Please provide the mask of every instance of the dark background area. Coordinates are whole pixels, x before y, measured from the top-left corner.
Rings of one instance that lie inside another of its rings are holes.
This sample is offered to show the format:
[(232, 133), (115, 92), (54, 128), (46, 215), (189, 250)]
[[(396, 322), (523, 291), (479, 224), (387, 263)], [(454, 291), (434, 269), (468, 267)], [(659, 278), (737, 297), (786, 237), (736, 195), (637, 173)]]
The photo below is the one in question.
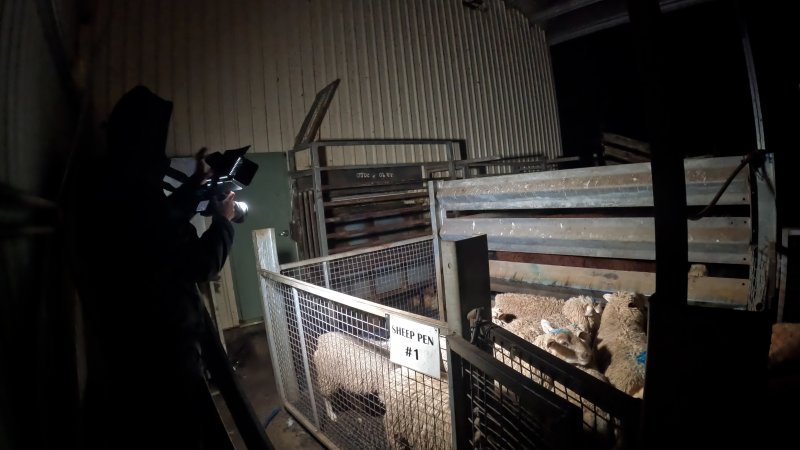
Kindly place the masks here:
[[(677, 146), (688, 156), (710, 155), (715, 156), (741, 155), (755, 149), (754, 126), (746, 67), (734, 2), (714, 2), (665, 14), (663, 24), (666, 37), (664, 56), (668, 72), (663, 75), (665, 94), (669, 107), (671, 146)], [(601, 150), (601, 132), (610, 132), (641, 140), (647, 140), (641, 82), (630, 25), (627, 24), (553, 46), (551, 52), (558, 102), (563, 148), (566, 156), (588, 156)]]
[[(800, 59), (796, 57), (800, 36), (800, 29), (795, 23), (798, 7), (788, 2), (761, 2), (751, 0), (710, 2), (663, 14), (665, 72), (662, 77), (669, 120), (669, 146), (689, 157), (702, 155), (719, 156), (742, 155), (757, 148), (751, 95), (742, 43), (742, 22), (747, 26), (757, 77), (766, 147), (774, 153), (776, 173), (779, 227), (800, 225), (800, 209), (793, 204), (793, 170), (800, 162), (797, 134), (800, 124)], [(641, 80), (630, 25), (626, 24), (552, 46), (551, 51), (564, 155), (588, 158), (601, 151), (601, 132), (615, 133), (641, 140), (647, 140)]]

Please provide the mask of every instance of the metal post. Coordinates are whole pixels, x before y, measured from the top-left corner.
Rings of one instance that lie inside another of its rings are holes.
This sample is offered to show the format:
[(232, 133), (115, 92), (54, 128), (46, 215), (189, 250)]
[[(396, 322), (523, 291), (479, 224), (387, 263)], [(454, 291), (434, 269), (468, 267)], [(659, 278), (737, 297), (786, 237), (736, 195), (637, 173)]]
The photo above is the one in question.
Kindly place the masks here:
[(321, 146), (317, 142), (311, 143), (310, 150), (311, 163), (313, 174), (314, 204), (314, 209), (318, 226), (316, 239), (317, 237), (319, 244), (319, 256), (328, 256), (328, 250), (327, 231), (326, 227), (320, 167), (320, 157), (319, 153)]
[(322, 264), (324, 279), (325, 287), (329, 289), (330, 289), (330, 273), (329, 264), (327, 260), (322, 262)]
[(485, 234), (456, 241), (442, 241), (441, 246), (443, 273), (443, 279), (445, 287), (445, 299), (446, 319), (449, 329), (464, 338), (469, 340), (470, 332), (470, 325), (467, 316), (470, 311), (476, 308), (484, 308), (488, 312), (491, 306), (490, 299), (488, 252), (487, 238)]
[(643, 415), (644, 448), (675, 448), (686, 434), (675, 432), (686, 428), (686, 408), (694, 406), (689, 404), (685, 388), (691, 378), (683, 360), (688, 347), (684, 333), (675, 333), (675, 323), (683, 323), (686, 316), (688, 279), (686, 270), (688, 262), (688, 237), (685, 175), (682, 150), (678, 147), (669, 148), (665, 145), (669, 134), (669, 119), (663, 90), (664, 71), (668, 66), (663, 63), (660, 48), (660, 8), (658, 0), (627, 0), (627, 7), (631, 23), (632, 35), (637, 52), (644, 83), (645, 112), (651, 149), (656, 258), (656, 292), (651, 299), (648, 320), (648, 348), (646, 364), (646, 382)]
[[(299, 393), (299, 388), (294, 378), (284, 379), (282, 369), (286, 363), (290, 366), (286, 370), (292, 374), (296, 373), (291, 357), (287, 362), (280, 361), (277, 346), (279, 339), (283, 348), (289, 348), (288, 338), (289, 332), (286, 322), (287, 315), (283, 307), (283, 301), (279, 302), (281, 306), (272, 305), (270, 299), (280, 298), (281, 293), (271, 287), (266, 279), (260, 276), (260, 288), (264, 313), (264, 321), (267, 333), (267, 337), (277, 388), (285, 404), (296, 400)], [(268, 229), (254, 230), (252, 234), (254, 247), (256, 253), (257, 269), (279, 273), (280, 269), (278, 261), (277, 244), (275, 234), (275, 229)], [(275, 329), (273, 324), (278, 324), (279, 329)]]
[(439, 320), (446, 320), (446, 306), (444, 300), (445, 296), (444, 289), (445, 291), (442, 275), (441, 252), (441, 246), (440, 237), (438, 231), (442, 222), (439, 216), (439, 210), (438, 203), (436, 199), (436, 182), (429, 180), (428, 186), (430, 213), (431, 224), (433, 240), (432, 242), (434, 255), (435, 271), (437, 289), (437, 293), (439, 309)]
[[(776, 277), (775, 256), (775, 244), (778, 238), (775, 183), (774, 159), (772, 154), (766, 154), (761, 167), (751, 168), (751, 179), (753, 180), (755, 193), (752, 197), (753, 224), (755, 245), (753, 249), (750, 277), (752, 284), (747, 309), (758, 311), (771, 306), (775, 293), (774, 281)], [(757, 149), (765, 150), (765, 141), (760, 98), (755, 66), (745, 14), (741, 9), (741, 5), (737, 1), (740, 33), (750, 89)]]
[(456, 176), (455, 167), (454, 157), (453, 142), (451, 141), (446, 143), (446, 148), (448, 163), (449, 179), (453, 180), (457, 178)]
[(450, 390), (449, 400), (452, 428), (452, 440), (454, 449), (468, 448), (470, 444), (471, 432), (469, 424), (469, 415), (466, 393), (467, 384), (464, 379), (462, 359), (460, 355), (454, 352), (450, 344), (451, 340), (448, 338), (447, 352), (449, 369), (447, 373)]
[(297, 289), (293, 287), (292, 290), (292, 295), (297, 319), (298, 331), (298, 336), (300, 343), (304, 370), (308, 387), (309, 397), (311, 405), (313, 417), (315, 424), (319, 429), (320, 423), (317, 411), (313, 385), (308, 361), (310, 357), (307, 351), (305, 340), (304, 329), (302, 319), (301, 311)]

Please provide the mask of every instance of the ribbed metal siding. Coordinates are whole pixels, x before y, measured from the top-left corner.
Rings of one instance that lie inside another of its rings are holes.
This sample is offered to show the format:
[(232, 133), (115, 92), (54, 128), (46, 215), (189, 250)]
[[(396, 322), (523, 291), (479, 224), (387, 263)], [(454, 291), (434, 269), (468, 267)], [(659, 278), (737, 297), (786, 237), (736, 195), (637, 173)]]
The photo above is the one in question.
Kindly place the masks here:
[[(154, 0), (135, 2), (108, 0), (98, 2), (97, 29), (109, 26), (108, 45), (102, 49), (95, 67), (97, 111), (104, 117), (115, 100), (136, 83), (143, 83), (176, 103), (168, 152), (174, 155), (187, 155), (204, 145), (216, 149), (252, 144), (257, 152), (289, 150), (316, 92), (337, 77), (342, 81), (321, 131), (322, 138), (403, 137), (466, 138), (471, 157), (543, 154), (553, 157), (561, 154), (557, 114), (549, 55), (543, 31), (531, 27), (521, 14), (506, 7), (501, 0), (487, 0), (485, 10), (466, 9), (460, 0), (325, 0), (317, 1), (273, 0), (220, 1)], [(427, 148), (423, 154), (399, 147), (385, 154), (369, 148), (329, 153), (329, 164), (380, 163), (434, 157)]]
[[(69, 108), (62, 85), (48, 46), (35, 3), (28, 0), (2, 0), (0, 4), (0, 181), (22, 190), (41, 195), (48, 189), (52, 189), (60, 174), (52, 171), (58, 167), (59, 152), (68, 148), (71, 137), (73, 114)], [(64, 2), (60, 2), (62, 11), (69, 6)]]

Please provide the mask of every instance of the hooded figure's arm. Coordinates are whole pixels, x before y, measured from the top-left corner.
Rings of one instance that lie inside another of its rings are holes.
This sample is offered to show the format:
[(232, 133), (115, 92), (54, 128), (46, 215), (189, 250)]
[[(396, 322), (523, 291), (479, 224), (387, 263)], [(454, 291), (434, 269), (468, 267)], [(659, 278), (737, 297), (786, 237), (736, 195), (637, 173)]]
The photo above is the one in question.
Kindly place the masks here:
[(187, 224), (187, 234), (191, 235), (190, 239), (185, 240), (178, 248), (174, 255), (172, 275), (184, 281), (203, 282), (213, 279), (221, 270), (230, 252), (234, 236), (233, 226), (229, 220), (218, 214), (214, 214), (211, 225), (200, 237), (196, 237), (196, 230), (191, 224)]

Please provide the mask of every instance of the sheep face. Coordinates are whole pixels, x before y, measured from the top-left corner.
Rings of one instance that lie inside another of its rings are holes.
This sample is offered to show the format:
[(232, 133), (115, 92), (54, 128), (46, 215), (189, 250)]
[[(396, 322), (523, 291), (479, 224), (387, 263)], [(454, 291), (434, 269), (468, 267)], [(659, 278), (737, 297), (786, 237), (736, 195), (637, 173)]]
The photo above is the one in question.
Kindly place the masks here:
[(622, 291), (603, 295), (604, 299), (611, 305), (617, 306), (621, 306), (627, 302), (626, 306), (629, 308), (635, 308), (643, 312), (647, 310), (647, 300), (643, 295), (635, 293)]
[(591, 350), (587, 342), (588, 336), (585, 332), (581, 332), (582, 337), (577, 337), (570, 332), (565, 333), (558, 333), (553, 340), (549, 341), (547, 345), (549, 351), (569, 363), (581, 365), (588, 365), (591, 361)]
[(424, 288), (421, 288), (417, 296), (418, 307), (426, 311), (433, 310), (438, 308), (438, 297), (436, 291), (435, 286), (428, 286)]
[(576, 334), (573, 331), (563, 328), (554, 329), (547, 320), (542, 320), (542, 328), (547, 334), (547, 342), (546, 347), (549, 352), (572, 364), (587, 365), (591, 364), (592, 354), (590, 336), (587, 332), (581, 331)]

